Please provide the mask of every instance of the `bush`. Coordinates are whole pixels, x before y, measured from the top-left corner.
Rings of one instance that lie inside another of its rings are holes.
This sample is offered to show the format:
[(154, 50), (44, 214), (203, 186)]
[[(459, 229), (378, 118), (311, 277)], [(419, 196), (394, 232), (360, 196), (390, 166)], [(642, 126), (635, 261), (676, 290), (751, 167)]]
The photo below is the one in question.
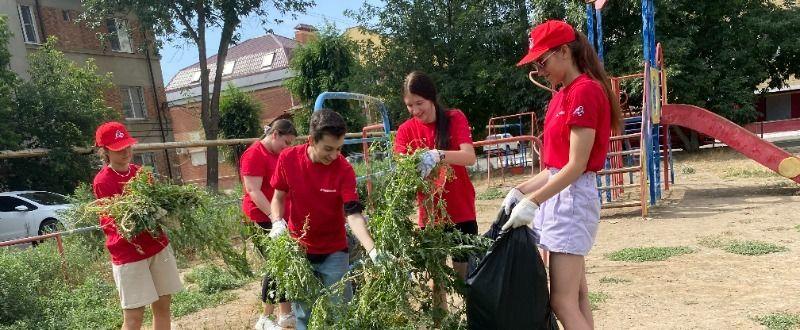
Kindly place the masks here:
[(627, 248), (608, 254), (607, 258), (612, 261), (631, 261), (635, 262), (658, 261), (662, 261), (674, 256), (692, 253), (693, 249), (686, 247), (642, 247), (640, 248)]

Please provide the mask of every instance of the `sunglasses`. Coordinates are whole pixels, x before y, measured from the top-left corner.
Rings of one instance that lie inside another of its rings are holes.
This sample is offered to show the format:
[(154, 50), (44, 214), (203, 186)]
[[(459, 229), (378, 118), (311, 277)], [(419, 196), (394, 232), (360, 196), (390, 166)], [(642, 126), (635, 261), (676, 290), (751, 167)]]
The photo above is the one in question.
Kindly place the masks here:
[(553, 50), (548, 55), (537, 61), (533, 61), (533, 64), (537, 71), (543, 70), (545, 66), (547, 61), (547, 60), (557, 51)]

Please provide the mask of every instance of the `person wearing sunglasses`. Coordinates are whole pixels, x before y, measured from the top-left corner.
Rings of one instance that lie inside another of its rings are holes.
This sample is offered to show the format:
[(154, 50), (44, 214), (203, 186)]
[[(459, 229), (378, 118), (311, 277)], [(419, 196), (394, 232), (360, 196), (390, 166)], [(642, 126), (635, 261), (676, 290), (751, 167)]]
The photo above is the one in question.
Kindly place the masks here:
[(585, 272), (585, 257), (593, 246), (598, 227), (600, 214), (600, 203), (595, 176), (604, 166), (611, 133), (620, 130), (621, 113), (619, 104), (611, 89), (610, 82), (598, 57), (584, 34), (562, 21), (551, 20), (537, 26), (531, 31), (528, 54), (516, 65), (521, 66), (532, 65), (535, 71), (531, 73), (547, 80), (555, 89), (546, 112), (543, 135), (544, 141), (542, 156), (546, 169), (510, 190), (503, 202), (504, 211), (511, 215), (503, 230), (533, 224), (540, 248), (550, 252), (549, 269), (552, 308), (566, 329), (593, 329), (593, 319), (588, 297), (588, 290)]

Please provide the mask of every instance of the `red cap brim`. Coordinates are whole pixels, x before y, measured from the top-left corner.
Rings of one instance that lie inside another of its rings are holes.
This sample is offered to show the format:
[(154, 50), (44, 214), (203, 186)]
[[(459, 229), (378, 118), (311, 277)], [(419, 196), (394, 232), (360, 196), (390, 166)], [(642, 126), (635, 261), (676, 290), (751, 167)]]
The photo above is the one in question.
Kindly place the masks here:
[(532, 62), (537, 59), (545, 53), (548, 49), (535, 48), (531, 50), (530, 50), (528, 54), (519, 61), (516, 65), (517, 66), (522, 66)]
[(138, 142), (135, 138), (129, 137), (127, 138), (119, 141), (115, 141), (115, 142), (104, 147), (112, 151), (119, 151), (124, 149)]

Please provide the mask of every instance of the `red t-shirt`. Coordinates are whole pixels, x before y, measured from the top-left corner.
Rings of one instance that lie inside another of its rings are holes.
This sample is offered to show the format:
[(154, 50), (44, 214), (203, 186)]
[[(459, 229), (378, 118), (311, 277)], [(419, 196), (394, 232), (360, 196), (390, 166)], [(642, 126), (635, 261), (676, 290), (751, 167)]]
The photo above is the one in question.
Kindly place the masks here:
[[(446, 210), (453, 223), (458, 223), (476, 220), (475, 201), (475, 191), (465, 166), (452, 165), (454, 178), (444, 184), (444, 190), (442, 197), (446, 203)], [(394, 152), (401, 154), (406, 154), (423, 148), (435, 149), (435, 122), (427, 124), (413, 117), (399, 126), (395, 139)], [(460, 144), (473, 144), (471, 133), (467, 119), (461, 110), (451, 109), (446, 113), (450, 121), (449, 131), (450, 135), (449, 150), (460, 150)], [(427, 211), (422, 205), (423, 196), (419, 191), (417, 198), (419, 209), (418, 223), (422, 228), (427, 220)]]
[[(341, 155), (329, 165), (312, 162), (307, 153), (310, 145), (304, 144), (286, 149), (280, 154), (275, 171), (270, 182), (274, 189), (286, 192), (291, 206), (290, 212), (283, 214), (293, 238), (303, 237), (299, 240), (311, 254), (330, 254), (347, 248), (344, 207), (345, 203), (359, 200), (356, 185), (356, 177), (353, 168)], [(308, 231), (303, 233), (303, 226), (308, 219)]]
[(545, 119), (543, 157), (544, 166), (561, 169), (569, 162), (570, 130), (572, 126), (586, 127), (595, 129), (594, 143), (591, 150), (587, 165), (586, 172), (596, 172), (604, 168), (611, 133), (610, 116), (610, 104), (601, 84), (593, 80), (587, 74), (582, 74), (569, 85), (563, 88), (555, 94), (549, 103)]
[[(129, 242), (118, 233), (114, 218), (107, 216), (100, 216), (100, 225), (106, 237), (105, 244), (111, 256), (111, 260), (113, 264), (118, 265), (144, 260), (157, 254), (170, 242), (164, 232), (157, 239), (145, 231), (135, 237)], [(124, 185), (134, 177), (138, 171), (140, 167), (134, 164), (130, 164), (130, 171), (125, 175), (120, 175), (113, 170), (108, 166), (104, 166), (96, 176), (93, 181), (93, 191), (96, 198), (103, 198), (112, 196), (122, 194)]]
[[(262, 183), (260, 189), (266, 197), (270, 202), (274, 193), (274, 189), (270, 184), (270, 180), (277, 164), (279, 154), (271, 153), (260, 141), (256, 141), (243, 153), (240, 162), (240, 176), (247, 176), (262, 177)], [(251, 220), (255, 222), (267, 222), (271, 221), (268, 215), (259, 209), (245, 189), (244, 194), (242, 209), (246, 216)], [(288, 203), (286, 205), (288, 209)]]

